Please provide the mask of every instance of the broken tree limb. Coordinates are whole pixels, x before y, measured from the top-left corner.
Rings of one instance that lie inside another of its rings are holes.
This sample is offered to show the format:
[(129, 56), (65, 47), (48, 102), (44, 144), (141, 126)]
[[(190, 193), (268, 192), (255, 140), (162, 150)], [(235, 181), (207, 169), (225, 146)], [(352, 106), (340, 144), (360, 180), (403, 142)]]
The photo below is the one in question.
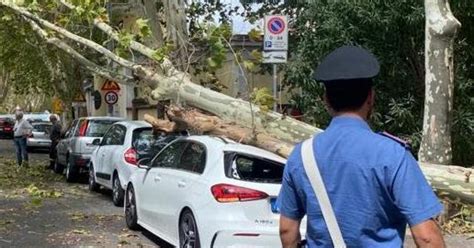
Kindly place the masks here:
[(185, 109), (173, 106), (168, 109), (167, 114), (170, 120), (159, 120), (154, 117), (149, 115), (145, 115), (145, 121), (149, 122), (154, 128), (161, 131), (168, 130), (172, 130), (172, 132), (180, 131), (182, 130), (171, 129), (169, 128), (173, 122), (184, 123), (183, 128), (190, 130), (194, 133), (212, 135), (218, 136), (234, 140), (237, 142), (256, 146), (266, 150), (270, 151), (283, 157), (288, 157), (293, 148), (293, 144), (284, 142), (265, 133), (257, 132), (254, 136), (252, 129), (237, 125), (233, 123), (228, 123), (217, 117), (205, 114), (195, 109)]
[[(294, 147), (295, 143), (282, 142), (281, 140), (265, 133), (259, 133), (253, 135), (252, 129), (235, 124), (226, 122), (218, 117), (204, 113), (192, 108), (185, 109), (173, 106), (168, 109), (167, 114), (170, 120), (159, 120), (154, 117), (149, 115), (145, 115), (145, 120), (151, 124), (156, 129), (161, 131), (170, 130), (173, 132), (182, 130), (171, 129), (173, 122), (181, 122), (185, 124), (182, 128), (192, 129), (193, 133), (219, 136), (233, 140), (239, 143), (252, 145), (272, 152), (286, 158), (289, 156)], [(452, 199), (459, 199), (464, 203), (474, 205), (474, 184), (470, 179), (473, 170), (457, 166), (442, 166), (420, 162), (420, 166), (425, 176), (440, 196), (446, 196)]]

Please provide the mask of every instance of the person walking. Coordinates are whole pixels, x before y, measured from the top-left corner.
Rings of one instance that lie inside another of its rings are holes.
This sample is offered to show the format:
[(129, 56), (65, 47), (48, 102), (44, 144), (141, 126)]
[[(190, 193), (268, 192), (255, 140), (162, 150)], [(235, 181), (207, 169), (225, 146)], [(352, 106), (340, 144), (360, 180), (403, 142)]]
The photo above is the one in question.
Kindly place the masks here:
[[(415, 242), (418, 247), (445, 247), (440, 229), (434, 219), (442, 212), (442, 206), (424, 176), (417, 162), (411, 153), (407, 144), (401, 140), (385, 133), (374, 133), (368, 123), (374, 107), (375, 94), (371, 80), (379, 73), (379, 63), (373, 55), (364, 49), (354, 46), (344, 46), (335, 50), (325, 57), (316, 70), (315, 79), (325, 85), (325, 100), (329, 111), (333, 117), (327, 129), (302, 145), (298, 144), (290, 156), (285, 167), (281, 191), (278, 200), (281, 212), (280, 221), (280, 235), (283, 247), (298, 247), (301, 238), (299, 228), (303, 216), (307, 214), (307, 228), (306, 239), (308, 247), (334, 247), (335, 241), (340, 240), (338, 247), (403, 247), (406, 227), (408, 223)], [(322, 191), (312, 187), (316, 173), (307, 174), (307, 168), (315, 168), (319, 170), (330, 204), (324, 204), (324, 197), (317, 198), (315, 191)], [(313, 156), (313, 167), (304, 167), (310, 164), (307, 156)], [(326, 214), (327, 205), (332, 206), (333, 214)], [(327, 216), (335, 216), (335, 222), (327, 221)], [(336, 233), (341, 235), (330, 235)]]
[(61, 137), (62, 126), (60, 124), (57, 115), (53, 114), (49, 115), (49, 119), (52, 124), (50, 131), (51, 146), (50, 147), (49, 156), (50, 160), (49, 169), (53, 169), (56, 161), (57, 152), (56, 148)]
[(22, 111), (16, 111), (15, 115), (16, 119), (14, 126), (14, 142), (16, 150), (17, 162), (19, 166), (23, 165), (27, 165), (28, 161), (27, 142), (27, 138), (32, 132), (33, 127), (24, 117)]

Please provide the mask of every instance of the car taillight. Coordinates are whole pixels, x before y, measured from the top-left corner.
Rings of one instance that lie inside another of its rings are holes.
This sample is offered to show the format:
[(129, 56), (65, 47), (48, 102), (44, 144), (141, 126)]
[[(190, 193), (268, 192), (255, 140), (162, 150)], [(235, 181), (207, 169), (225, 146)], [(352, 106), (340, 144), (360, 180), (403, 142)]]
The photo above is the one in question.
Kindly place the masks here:
[(134, 148), (130, 148), (126, 150), (124, 154), (124, 158), (126, 162), (132, 165), (137, 165), (137, 154)]
[(81, 124), (80, 128), (79, 129), (79, 136), (85, 136), (88, 125), (88, 120), (84, 120)]
[(229, 202), (248, 201), (264, 199), (268, 197), (266, 193), (259, 191), (238, 186), (231, 185), (227, 184), (218, 184), (211, 187), (211, 191), (215, 199), (219, 202)]

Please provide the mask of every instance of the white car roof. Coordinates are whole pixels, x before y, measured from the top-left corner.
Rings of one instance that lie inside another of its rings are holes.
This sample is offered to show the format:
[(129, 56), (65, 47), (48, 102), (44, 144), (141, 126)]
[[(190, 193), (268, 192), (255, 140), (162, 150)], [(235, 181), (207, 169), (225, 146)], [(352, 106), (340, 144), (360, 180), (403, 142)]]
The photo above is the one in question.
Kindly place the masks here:
[(121, 121), (113, 124), (120, 124), (126, 126), (127, 128), (131, 128), (136, 129), (134, 128), (152, 127), (151, 124), (148, 123), (144, 121)]
[(115, 117), (101, 116), (98, 116), (94, 117), (83, 117), (78, 119), (96, 120), (115, 120), (119, 121), (124, 120), (126, 119), (119, 117)]

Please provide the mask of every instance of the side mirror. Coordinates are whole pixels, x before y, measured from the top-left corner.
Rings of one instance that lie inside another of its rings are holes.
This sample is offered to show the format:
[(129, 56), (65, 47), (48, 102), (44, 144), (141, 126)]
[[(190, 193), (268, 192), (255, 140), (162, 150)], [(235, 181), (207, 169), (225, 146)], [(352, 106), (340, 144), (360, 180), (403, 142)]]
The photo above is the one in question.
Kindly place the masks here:
[(101, 139), (97, 138), (93, 140), (92, 145), (96, 146), (100, 146), (101, 142)]
[(138, 168), (145, 169), (150, 169), (150, 162), (151, 162), (150, 158), (142, 158), (141, 160), (140, 158), (137, 164)]

